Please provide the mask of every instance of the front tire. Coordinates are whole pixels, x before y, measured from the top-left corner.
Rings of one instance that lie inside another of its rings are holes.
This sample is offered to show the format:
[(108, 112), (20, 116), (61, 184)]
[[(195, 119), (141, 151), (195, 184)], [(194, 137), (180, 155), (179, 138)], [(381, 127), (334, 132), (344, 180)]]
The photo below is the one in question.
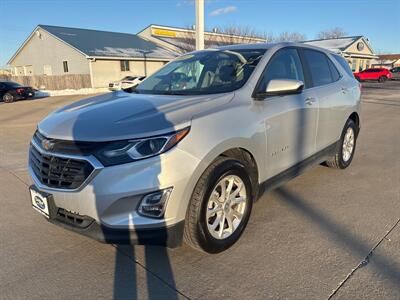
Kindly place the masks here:
[(354, 121), (350, 119), (348, 119), (345, 125), (343, 130), (334, 155), (326, 161), (327, 165), (332, 168), (343, 169), (347, 168), (351, 163), (354, 156), (356, 146), (356, 142), (358, 133), (358, 128)]
[(383, 76), (379, 77), (378, 81), (381, 83), (384, 83), (387, 79), (387, 77), (386, 76)]
[(200, 178), (194, 190), (188, 209), (186, 217), (184, 236), (185, 242), (193, 248), (210, 253), (217, 253), (226, 250), (231, 246), (239, 239), (247, 224), (251, 212), (254, 195), (251, 179), (246, 169), (245, 163), (235, 159), (224, 157), (220, 157), (209, 166)]

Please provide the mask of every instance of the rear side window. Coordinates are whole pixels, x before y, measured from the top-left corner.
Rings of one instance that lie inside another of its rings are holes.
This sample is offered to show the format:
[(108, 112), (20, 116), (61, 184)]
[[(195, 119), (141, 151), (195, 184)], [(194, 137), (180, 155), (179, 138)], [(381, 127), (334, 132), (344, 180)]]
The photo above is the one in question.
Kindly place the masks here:
[(303, 52), (312, 77), (313, 86), (318, 86), (325, 85), (331, 83), (335, 81), (332, 75), (331, 68), (329, 64), (330, 63), (328, 57), (324, 53), (317, 51), (306, 49), (304, 49)]
[(304, 82), (304, 79), (302, 67), (300, 59), (296, 49), (290, 48), (280, 50), (274, 54), (267, 66), (263, 74), (260, 82), (256, 91), (261, 93), (265, 92), (267, 86), (270, 81), (274, 79), (292, 79), (302, 81)]

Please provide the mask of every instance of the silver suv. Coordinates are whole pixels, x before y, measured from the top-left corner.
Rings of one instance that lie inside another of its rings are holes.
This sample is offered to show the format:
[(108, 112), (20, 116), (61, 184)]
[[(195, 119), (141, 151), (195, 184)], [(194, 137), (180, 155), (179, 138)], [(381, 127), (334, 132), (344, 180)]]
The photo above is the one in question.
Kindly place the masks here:
[(353, 76), (346, 61), (339, 55), (316, 47), (292, 43), (238, 45), (189, 53), (174, 60), (141, 83), (133, 94), (113, 92), (74, 103), (56, 111), (40, 122), (31, 142), (29, 168), (33, 183), (30, 189), (33, 207), (56, 224), (107, 243), (155, 244), (173, 247), (184, 241), (195, 248), (211, 253), (223, 251), (236, 242), (246, 227), (254, 201), (264, 192), (299, 174), (309, 165), (323, 163), (331, 167), (343, 169), (349, 166), (352, 160), (360, 127), (360, 86)]

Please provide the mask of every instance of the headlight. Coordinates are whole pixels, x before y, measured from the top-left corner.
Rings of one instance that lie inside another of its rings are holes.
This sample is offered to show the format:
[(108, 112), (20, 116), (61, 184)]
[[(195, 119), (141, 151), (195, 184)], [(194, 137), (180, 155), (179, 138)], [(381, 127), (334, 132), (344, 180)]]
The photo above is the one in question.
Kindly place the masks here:
[(187, 135), (190, 129), (189, 127), (170, 134), (148, 138), (135, 140), (119, 141), (109, 143), (97, 151), (95, 155), (102, 163), (104, 166), (108, 166), (122, 164), (158, 155), (167, 151), (173, 147)]

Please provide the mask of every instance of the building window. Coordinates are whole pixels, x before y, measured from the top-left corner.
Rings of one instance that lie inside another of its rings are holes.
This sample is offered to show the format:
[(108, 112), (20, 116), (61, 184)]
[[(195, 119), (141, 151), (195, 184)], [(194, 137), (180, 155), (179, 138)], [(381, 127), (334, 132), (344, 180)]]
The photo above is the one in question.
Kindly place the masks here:
[(68, 73), (69, 71), (68, 66), (68, 62), (67, 61), (63, 61), (63, 65), (64, 73)]
[(127, 60), (121, 60), (120, 63), (121, 71), (130, 71), (129, 65), (129, 61)]

